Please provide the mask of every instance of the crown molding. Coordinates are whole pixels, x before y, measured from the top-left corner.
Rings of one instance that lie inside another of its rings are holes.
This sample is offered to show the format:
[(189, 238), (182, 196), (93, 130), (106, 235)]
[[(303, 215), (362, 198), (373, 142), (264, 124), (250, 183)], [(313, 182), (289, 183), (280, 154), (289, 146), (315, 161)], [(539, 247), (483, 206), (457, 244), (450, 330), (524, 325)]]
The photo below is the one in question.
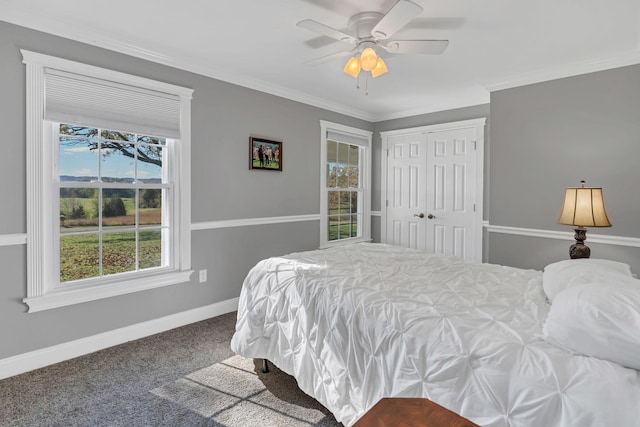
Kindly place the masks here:
[(233, 72), (203, 64), (196, 59), (176, 52), (169, 54), (161, 53), (160, 49), (146, 48), (133, 43), (118, 40), (106, 34), (98, 34), (90, 26), (76, 24), (70, 26), (60, 20), (31, 13), (25, 7), (20, 8), (14, 6), (5, 11), (0, 20), (49, 34), (102, 48), (197, 74), (301, 103), (374, 123), (382, 121), (398, 119), (454, 109), (486, 104), (490, 102), (490, 92), (567, 77), (631, 65), (640, 64), (640, 36), (636, 50), (591, 60), (576, 62), (560, 66), (507, 77), (500, 81), (486, 82), (480, 85), (489, 92), (485, 95), (437, 104), (426, 108), (407, 110), (388, 114), (384, 113), (380, 114), (370, 113), (317, 97)]
[(484, 86), (489, 92), (493, 92), (506, 89), (538, 83), (595, 72), (632, 65), (640, 64), (640, 48), (632, 51), (622, 52), (617, 54), (590, 60), (574, 62), (560, 66), (543, 69), (508, 77), (501, 81), (484, 83)]
[(489, 92), (484, 96), (453, 103), (449, 102), (432, 105), (430, 107), (418, 109), (406, 110), (394, 113), (375, 115), (370, 119), (373, 123), (389, 120), (399, 119), (444, 111), (452, 110), (461, 108), (465, 108), (489, 104), (490, 101)]
[(337, 103), (333, 103), (321, 98), (311, 96), (304, 93), (286, 88), (226, 70), (205, 65), (193, 58), (187, 57), (176, 52), (170, 54), (160, 53), (160, 49), (146, 48), (133, 43), (118, 40), (108, 35), (97, 33), (91, 27), (75, 23), (71, 26), (53, 18), (32, 14), (23, 9), (13, 7), (4, 12), (1, 20), (9, 23), (56, 36), (91, 45), (156, 63), (191, 72), (211, 78), (287, 99), (371, 122), (375, 119), (371, 114)]

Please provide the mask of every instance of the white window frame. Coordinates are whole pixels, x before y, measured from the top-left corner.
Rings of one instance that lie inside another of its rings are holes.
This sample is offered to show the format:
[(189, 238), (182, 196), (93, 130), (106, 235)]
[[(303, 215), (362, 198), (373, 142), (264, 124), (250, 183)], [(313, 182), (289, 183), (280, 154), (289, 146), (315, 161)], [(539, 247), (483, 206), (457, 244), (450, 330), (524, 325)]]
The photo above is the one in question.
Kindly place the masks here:
[[(190, 132), (191, 101), (193, 90), (131, 75), (28, 51), (21, 50), (26, 68), (26, 105), (27, 183), (27, 297), (22, 300), (28, 307), (29, 313), (190, 281), (191, 273), (191, 244), (190, 225), (191, 221)], [(173, 252), (172, 268), (156, 272), (141, 272), (125, 278), (119, 277), (96, 284), (81, 285), (72, 287), (56, 287), (58, 279), (53, 272), (57, 270), (55, 231), (59, 220), (53, 209), (58, 204), (54, 198), (54, 157), (52, 137), (52, 122), (44, 120), (45, 82), (45, 68), (54, 69), (178, 96), (180, 100), (180, 140), (173, 147), (171, 154), (174, 185), (173, 204), (167, 213), (173, 217), (173, 231), (171, 237)]]
[[(372, 132), (336, 123), (320, 120), (321, 127), (320, 188), (321, 197), (320, 202), (320, 247), (323, 248), (344, 244), (359, 242), (366, 242), (371, 241), (371, 158)], [(348, 140), (355, 138), (362, 141), (362, 143), (355, 144), (363, 147), (364, 155), (360, 162), (361, 185), (363, 186), (362, 199), (362, 203), (358, 207), (362, 214), (362, 229), (361, 236), (355, 238), (351, 238), (329, 241), (328, 236), (328, 191), (331, 189), (327, 187), (327, 144), (329, 132), (345, 135), (347, 140), (338, 142), (350, 143)]]

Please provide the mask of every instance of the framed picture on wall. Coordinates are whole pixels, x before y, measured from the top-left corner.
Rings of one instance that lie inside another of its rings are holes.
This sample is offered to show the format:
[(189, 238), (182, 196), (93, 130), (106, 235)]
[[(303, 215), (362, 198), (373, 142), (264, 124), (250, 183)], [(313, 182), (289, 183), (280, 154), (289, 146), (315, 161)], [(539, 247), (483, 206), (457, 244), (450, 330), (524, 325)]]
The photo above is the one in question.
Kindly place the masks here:
[(249, 155), (250, 153), (249, 169), (258, 169), (267, 170), (282, 171), (282, 142), (280, 142), (254, 137), (250, 137), (249, 144)]

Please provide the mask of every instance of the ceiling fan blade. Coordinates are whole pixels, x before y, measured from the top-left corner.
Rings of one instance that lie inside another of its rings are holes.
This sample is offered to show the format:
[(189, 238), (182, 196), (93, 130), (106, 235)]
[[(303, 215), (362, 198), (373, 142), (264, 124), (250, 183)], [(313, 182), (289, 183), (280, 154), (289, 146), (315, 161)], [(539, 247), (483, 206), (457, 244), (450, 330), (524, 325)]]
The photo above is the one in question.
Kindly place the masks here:
[(384, 44), (378, 44), (390, 53), (413, 54), (442, 54), (449, 44), (449, 40), (395, 40)]
[(307, 29), (314, 32), (333, 38), (337, 40), (349, 43), (356, 43), (357, 39), (350, 35), (318, 22), (310, 19), (306, 19), (297, 23), (298, 27)]
[(423, 11), (422, 7), (408, 0), (399, 0), (382, 18), (374, 27), (371, 31), (371, 35), (376, 38), (381, 40), (388, 39), (394, 35), (398, 31), (405, 26)]
[(334, 53), (332, 54), (317, 58), (316, 59), (305, 62), (305, 64), (310, 65), (317, 65), (338, 58), (347, 56), (355, 52), (356, 48), (351, 50), (343, 51)]

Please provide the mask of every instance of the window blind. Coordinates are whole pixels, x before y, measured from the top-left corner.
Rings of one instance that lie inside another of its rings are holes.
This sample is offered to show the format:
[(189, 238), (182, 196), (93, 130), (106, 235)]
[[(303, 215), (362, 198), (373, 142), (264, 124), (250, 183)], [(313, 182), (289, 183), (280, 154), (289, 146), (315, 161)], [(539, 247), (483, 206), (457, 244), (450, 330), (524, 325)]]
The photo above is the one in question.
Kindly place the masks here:
[(45, 68), (45, 119), (58, 122), (99, 127), (114, 130), (180, 139), (180, 109), (181, 101), (179, 96), (106, 80), (54, 69)]
[(346, 132), (342, 132), (330, 129), (327, 129), (327, 140), (331, 140), (365, 147), (368, 147), (368, 139), (360, 135), (351, 134)]

